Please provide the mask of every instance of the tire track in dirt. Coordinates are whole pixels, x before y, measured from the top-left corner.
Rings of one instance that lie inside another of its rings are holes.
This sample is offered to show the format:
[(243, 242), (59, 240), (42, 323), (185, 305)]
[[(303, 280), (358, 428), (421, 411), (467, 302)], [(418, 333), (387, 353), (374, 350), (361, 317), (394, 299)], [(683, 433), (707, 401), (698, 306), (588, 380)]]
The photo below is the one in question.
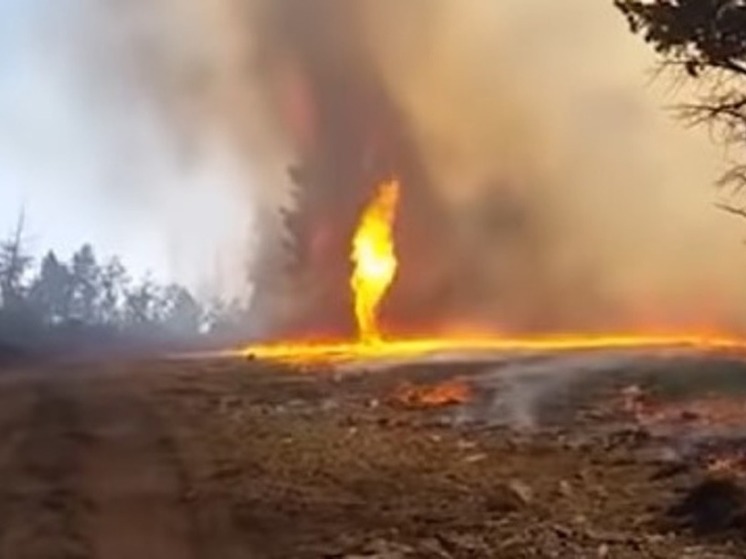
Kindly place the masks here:
[(188, 559), (200, 557), (192, 513), (185, 500), (185, 484), (184, 475), (173, 447), (148, 403), (115, 379), (110, 378), (103, 382), (94, 381), (81, 387), (81, 416), (92, 441), (81, 461), (83, 490), (91, 498), (93, 507), (86, 524), (94, 557), (104, 559)]
[(0, 472), (3, 477), (2, 501), (0, 506), (2, 525), (0, 529), (0, 557), (16, 559), (85, 559), (90, 557), (90, 550), (81, 528), (81, 521), (89, 504), (78, 489), (77, 460), (86, 441), (79, 427), (75, 404), (69, 391), (62, 380), (35, 376), (27, 381), (20, 381), (11, 394), (5, 394), (3, 399), (15, 408), (9, 440), (3, 441), (3, 458)]
[[(265, 556), (258, 553), (246, 540), (246, 534), (237, 523), (229, 495), (198, 491), (199, 482), (207, 474), (200, 466), (208, 456), (190, 451), (194, 450), (188, 442), (194, 434), (193, 426), (181, 416), (171, 416), (167, 411), (170, 406), (158, 398), (158, 382), (154, 383), (151, 376), (147, 381), (142, 378), (131, 387), (153, 427), (153, 432), (158, 434), (158, 444), (164, 461), (170, 468), (181, 489), (181, 499), (192, 532), (190, 538), (193, 549), (193, 556), (202, 559), (247, 559)], [(174, 381), (171, 370), (157, 378), (172, 388)], [(180, 397), (171, 392), (171, 397)]]
[(0, 388), (0, 393), (2, 400), (0, 407), (0, 479), (2, 483), (0, 487), (0, 558), (6, 555), (8, 534), (12, 528), (12, 521), (14, 514), (14, 507), (19, 501), (16, 484), (18, 480), (13, 477), (18, 468), (15, 463), (21, 443), (27, 437), (26, 427), (29, 423), (36, 399), (33, 391), (27, 386), (19, 387), (19, 383), (4, 376)]

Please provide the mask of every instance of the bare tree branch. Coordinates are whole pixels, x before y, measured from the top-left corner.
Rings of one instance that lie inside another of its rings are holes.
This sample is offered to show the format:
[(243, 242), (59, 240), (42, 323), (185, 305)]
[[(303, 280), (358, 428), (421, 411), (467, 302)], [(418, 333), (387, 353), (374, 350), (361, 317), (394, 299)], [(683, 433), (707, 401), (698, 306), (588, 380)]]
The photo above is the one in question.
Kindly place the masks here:
[(732, 206), (728, 204), (722, 203), (716, 203), (715, 207), (727, 213), (746, 219), (746, 208), (740, 208)]

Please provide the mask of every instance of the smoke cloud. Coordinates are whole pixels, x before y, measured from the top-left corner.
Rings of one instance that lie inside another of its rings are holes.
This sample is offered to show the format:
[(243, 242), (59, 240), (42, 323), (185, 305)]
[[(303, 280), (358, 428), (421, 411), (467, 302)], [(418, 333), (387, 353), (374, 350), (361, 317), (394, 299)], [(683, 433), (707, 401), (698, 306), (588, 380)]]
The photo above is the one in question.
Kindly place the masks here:
[(182, 147), (186, 164), (212, 152), (219, 167), (245, 177), (244, 193), (255, 236), (238, 261), (250, 260), (257, 315), (267, 320), (271, 332), (348, 332), (351, 303), (347, 295), (348, 244), (360, 209), (378, 181), (396, 173), (403, 183), (403, 200), (396, 233), (402, 268), (383, 313), (393, 329), (408, 330), (487, 326), (498, 331), (663, 329), (736, 329), (745, 324), (746, 304), (740, 283), (746, 267), (739, 222), (714, 210), (711, 185), (721, 166), (721, 154), (703, 131), (686, 131), (662, 109), (688, 92), (672, 90), (666, 78), (649, 81), (653, 60), (610, 3), (587, 0), (477, 0), (409, 2), (394, 0), (141, 0), (89, 8), (78, 54), (97, 68), (93, 89), (108, 88), (108, 96), (125, 91), (147, 100), (148, 109)]

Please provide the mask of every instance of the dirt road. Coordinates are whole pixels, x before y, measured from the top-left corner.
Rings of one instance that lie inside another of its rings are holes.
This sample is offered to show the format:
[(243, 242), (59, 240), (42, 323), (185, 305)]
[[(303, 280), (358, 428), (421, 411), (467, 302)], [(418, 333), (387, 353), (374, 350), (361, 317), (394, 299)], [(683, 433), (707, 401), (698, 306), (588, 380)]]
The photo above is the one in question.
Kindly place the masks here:
[(661, 518), (690, 478), (660, 475), (662, 465), (636, 458), (642, 439), (631, 437), (579, 444), (556, 432), (530, 435), (464, 425), (438, 410), (403, 409), (388, 400), (403, 376), (422, 381), (422, 371), (366, 375), (298, 374), (253, 363), (196, 361), (51, 366), (28, 370), (6, 371), (0, 376), (0, 558), (5, 559), (375, 558), (546, 557), (744, 557), (744, 551), (732, 536), (702, 539), (685, 530), (661, 524)]
[(95, 370), (81, 370), (75, 367), (62, 367), (49, 370), (26, 372), (4, 378), (0, 386), (2, 406), (0, 413), (0, 478), (2, 482), (0, 505), (0, 557), (40, 559), (97, 557), (114, 558), (150, 557), (154, 558), (197, 557), (194, 522), (190, 509), (184, 505), (185, 492), (183, 471), (173, 445), (150, 404), (111, 374), (95, 379)]

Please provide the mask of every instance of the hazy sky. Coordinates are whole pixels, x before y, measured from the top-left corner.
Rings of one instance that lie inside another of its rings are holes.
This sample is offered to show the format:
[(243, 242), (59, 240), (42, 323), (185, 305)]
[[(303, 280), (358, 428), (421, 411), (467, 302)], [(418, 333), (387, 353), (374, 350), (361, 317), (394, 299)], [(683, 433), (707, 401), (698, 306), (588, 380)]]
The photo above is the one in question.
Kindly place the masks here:
[[(133, 0), (124, 3), (93, 0), (0, 0), (0, 235), (10, 231), (22, 206), (26, 209), (29, 237), (37, 253), (50, 247), (64, 254), (90, 240), (101, 255), (118, 254), (137, 275), (147, 270), (198, 287), (219, 278), (218, 290), (235, 290), (243, 284), (256, 193), (286, 189), (285, 182), (256, 181), (268, 168), (285, 181), (285, 153), (270, 161), (241, 145), (230, 126), (249, 128), (261, 117), (251, 99), (248, 57), (243, 56), (251, 26), (237, 23), (233, 9), (249, 0)], [(680, 275), (699, 277), (709, 292), (712, 283), (740, 294), (740, 281), (731, 263), (742, 255), (739, 223), (712, 210), (711, 183), (719, 171), (720, 153), (703, 131), (691, 133), (664, 113), (666, 83), (650, 87), (645, 73), (654, 60), (650, 50), (631, 34), (609, 0), (431, 0), (442, 8), (433, 47), (399, 56), (413, 35), (405, 17), (387, 17), (405, 3), (389, 2), (382, 15), (380, 44), (375, 51), (393, 94), (410, 119), (413, 131), (439, 187), (451, 192), (469, 182), (478, 184), (504, 161), (509, 175), (513, 166), (564, 192), (578, 218), (578, 237), (600, 239), (598, 252), (614, 257), (613, 276), (647, 289), (655, 275), (667, 293), (672, 285), (670, 261), (688, 260)], [(184, 83), (193, 84), (181, 109), (174, 110)], [(504, 125), (516, 121), (531, 134), (520, 135)], [(179, 133), (178, 128), (199, 122), (191, 133)], [(655, 270), (647, 275), (641, 262)], [(417, 43), (430, 44), (424, 34)]]
[[(0, 3), (0, 234), (11, 231), (21, 208), (26, 208), (29, 239), (35, 252), (52, 248), (66, 255), (83, 242), (91, 241), (102, 256), (118, 253), (137, 276), (150, 269), (159, 278), (177, 278), (198, 287), (215, 276), (226, 260), (237, 259), (225, 249), (237, 246), (250, 226), (247, 205), (237, 199), (246, 179), (226, 150), (206, 143), (198, 157), (185, 166), (178, 140), (155, 115), (148, 101), (124, 80), (98, 92), (92, 66), (81, 64), (75, 50), (79, 44), (69, 35), (78, 29), (76, 19), (94, 4), (83, 0), (5, 0)], [(104, 51), (101, 56), (116, 55)]]

